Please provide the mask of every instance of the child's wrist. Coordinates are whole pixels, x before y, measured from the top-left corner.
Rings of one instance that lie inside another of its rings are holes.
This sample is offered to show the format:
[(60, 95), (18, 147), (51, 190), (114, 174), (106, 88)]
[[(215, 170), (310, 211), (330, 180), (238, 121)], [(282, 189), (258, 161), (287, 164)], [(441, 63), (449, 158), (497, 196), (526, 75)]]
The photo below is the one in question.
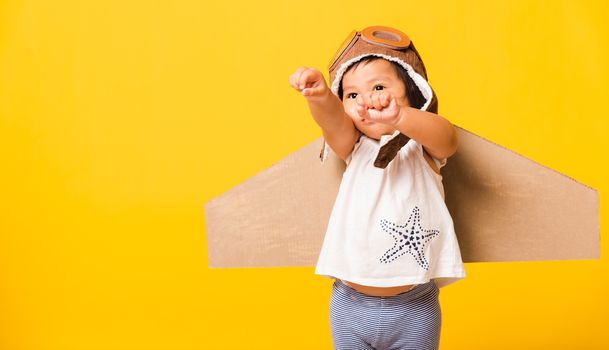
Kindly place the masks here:
[(309, 96), (305, 96), (308, 102), (318, 103), (322, 103), (327, 101), (329, 97), (331, 97), (332, 93), (330, 89), (326, 85), (321, 92), (321, 93), (314, 95)]
[(407, 123), (408, 115), (408, 111), (407, 111), (409, 107), (405, 106), (400, 108), (398, 115), (395, 119), (393, 127), (397, 129), (399, 129), (404, 128), (406, 121)]

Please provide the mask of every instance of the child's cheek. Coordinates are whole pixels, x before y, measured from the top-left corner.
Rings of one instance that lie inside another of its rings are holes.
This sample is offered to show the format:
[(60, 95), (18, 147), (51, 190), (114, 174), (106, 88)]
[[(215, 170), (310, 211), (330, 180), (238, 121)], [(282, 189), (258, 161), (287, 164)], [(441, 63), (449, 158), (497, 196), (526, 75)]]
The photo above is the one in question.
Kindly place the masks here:
[(358, 107), (357, 103), (353, 102), (347, 107), (346, 112), (354, 119), (361, 119), (361, 117), (359, 117), (358, 108)]
[(347, 113), (350, 117), (352, 114), (352, 106), (351, 106), (348, 104), (343, 104), (343, 106), (345, 113)]
[(399, 107), (409, 107), (409, 103), (405, 96), (400, 98), (396, 98), (396, 102)]

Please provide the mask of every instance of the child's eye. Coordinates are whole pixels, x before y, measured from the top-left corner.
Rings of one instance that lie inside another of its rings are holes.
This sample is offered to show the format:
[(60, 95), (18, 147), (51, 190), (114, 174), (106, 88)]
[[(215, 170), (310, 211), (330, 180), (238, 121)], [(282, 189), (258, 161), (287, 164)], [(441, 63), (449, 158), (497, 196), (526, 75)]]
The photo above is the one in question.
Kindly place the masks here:
[[(384, 88), (384, 86), (380, 85), (375, 85), (374, 88), (376, 90), (383, 90)], [(376, 89), (379, 88), (381, 89)]]
[(347, 97), (348, 99), (355, 98), (356, 98), (357, 94), (358, 93), (349, 93), (348, 95), (347, 93)]

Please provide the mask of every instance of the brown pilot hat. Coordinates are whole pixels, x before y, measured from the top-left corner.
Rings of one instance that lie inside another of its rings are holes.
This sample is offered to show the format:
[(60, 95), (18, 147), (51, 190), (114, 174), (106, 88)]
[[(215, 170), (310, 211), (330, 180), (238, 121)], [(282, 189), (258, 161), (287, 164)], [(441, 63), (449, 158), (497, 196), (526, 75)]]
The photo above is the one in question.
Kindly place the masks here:
[[(427, 81), (427, 73), (423, 62), (409, 37), (398, 29), (382, 26), (371, 26), (359, 31), (352, 31), (339, 48), (328, 66), (331, 84), (331, 90), (336, 96), (343, 76), (350, 66), (367, 56), (377, 56), (399, 64), (403, 67), (419, 89), (426, 101), (420, 109), (431, 112), (437, 113), (438, 102), (435, 93)], [(374, 164), (377, 168), (385, 168), (398, 152), (409, 140), (408, 136), (396, 131), (391, 137), (380, 149)], [(327, 146), (324, 142), (320, 156), (322, 162), (327, 158)]]

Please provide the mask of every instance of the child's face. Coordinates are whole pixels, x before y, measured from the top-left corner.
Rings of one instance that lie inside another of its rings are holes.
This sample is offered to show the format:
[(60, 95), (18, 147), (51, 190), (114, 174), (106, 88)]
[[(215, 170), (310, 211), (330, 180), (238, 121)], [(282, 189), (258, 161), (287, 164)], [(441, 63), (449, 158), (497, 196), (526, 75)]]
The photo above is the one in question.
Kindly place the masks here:
[(356, 67), (348, 70), (343, 77), (342, 81), (343, 91), (343, 104), (345, 112), (351, 117), (356, 127), (367, 136), (378, 140), (383, 135), (391, 135), (396, 129), (387, 124), (377, 123), (366, 121), (360, 117), (357, 111), (357, 107), (356, 98), (358, 94), (374, 91), (384, 91), (394, 96), (399, 106), (409, 106), (404, 83), (398, 76), (394, 68), (390, 62), (384, 59), (378, 59), (368, 62), (363, 62)]

